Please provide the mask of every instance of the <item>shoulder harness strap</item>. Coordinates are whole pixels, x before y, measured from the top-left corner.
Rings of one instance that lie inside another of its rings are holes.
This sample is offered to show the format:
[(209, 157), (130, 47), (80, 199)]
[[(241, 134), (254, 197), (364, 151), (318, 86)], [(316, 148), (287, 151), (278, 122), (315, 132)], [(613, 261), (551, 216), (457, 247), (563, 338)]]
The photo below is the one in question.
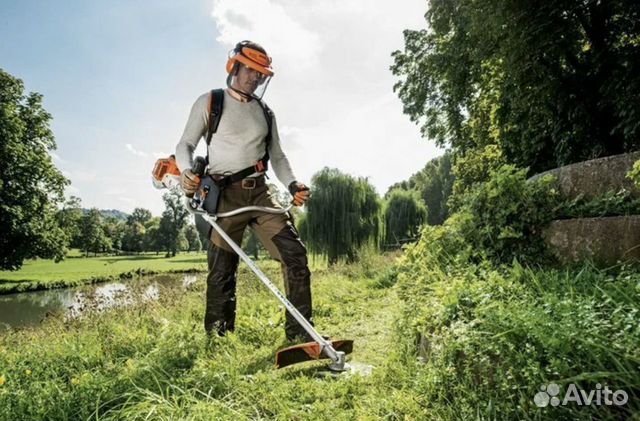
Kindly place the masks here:
[(209, 116), (207, 134), (206, 141), (207, 147), (210, 144), (212, 136), (217, 130), (221, 117), (223, 109), (224, 95), (223, 89), (215, 89), (211, 91), (209, 106)]
[(257, 100), (262, 109), (267, 123), (268, 129), (267, 135), (265, 138), (265, 154), (261, 160), (264, 162), (265, 170), (267, 169), (267, 165), (269, 158), (269, 148), (271, 143), (272, 137), (273, 115), (272, 111), (265, 103), (260, 100)]
[[(241, 180), (251, 175), (256, 172), (264, 172), (268, 170), (269, 150), (272, 138), (273, 114), (272, 110), (260, 100), (256, 100), (262, 109), (267, 123), (268, 129), (265, 139), (265, 153), (261, 159), (254, 165), (246, 168), (223, 178), (216, 183), (222, 188), (226, 187), (230, 184)], [(209, 107), (209, 119), (207, 136), (206, 140), (207, 146), (207, 164), (208, 162), (208, 147), (211, 141), (212, 135), (216, 132), (222, 115), (224, 98), (224, 91), (220, 89), (211, 90), (211, 97)]]

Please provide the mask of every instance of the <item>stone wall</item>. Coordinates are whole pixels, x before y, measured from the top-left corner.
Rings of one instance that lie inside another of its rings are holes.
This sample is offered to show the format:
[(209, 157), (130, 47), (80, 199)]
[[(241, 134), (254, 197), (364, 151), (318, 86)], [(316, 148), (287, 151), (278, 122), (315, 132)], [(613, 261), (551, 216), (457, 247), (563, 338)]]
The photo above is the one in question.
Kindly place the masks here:
[(589, 259), (602, 266), (614, 265), (619, 261), (640, 261), (640, 215), (597, 218), (583, 218), (552, 221), (543, 232), (543, 238), (562, 263), (571, 263)]
[[(588, 258), (601, 266), (613, 265), (620, 261), (631, 261), (640, 262), (640, 215), (597, 218), (582, 218), (552, 221), (543, 231), (543, 238), (553, 253), (564, 263), (574, 263)], [(581, 196), (587, 199), (595, 198), (611, 191), (615, 192), (625, 189), (629, 191), (632, 197), (640, 197), (640, 191), (626, 175), (640, 158), (640, 152), (635, 152), (587, 161), (562, 167), (536, 175), (532, 179), (548, 174), (558, 177), (558, 189), (564, 198), (573, 199)]]
[(640, 160), (640, 151), (631, 153), (606, 157), (564, 166), (535, 175), (533, 179), (549, 174), (556, 176), (558, 180), (558, 186), (561, 193), (566, 198), (573, 199), (582, 194), (586, 198), (593, 198), (601, 195), (609, 191), (617, 192), (623, 188), (630, 191), (632, 196), (640, 198), (640, 191), (626, 175), (631, 169), (636, 161)]

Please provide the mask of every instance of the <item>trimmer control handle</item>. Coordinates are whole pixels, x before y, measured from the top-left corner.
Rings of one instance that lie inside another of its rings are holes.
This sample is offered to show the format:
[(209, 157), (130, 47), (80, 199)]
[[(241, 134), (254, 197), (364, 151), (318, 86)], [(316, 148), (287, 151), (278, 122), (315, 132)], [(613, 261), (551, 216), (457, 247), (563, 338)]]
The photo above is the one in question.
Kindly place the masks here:
[(199, 156), (195, 158), (191, 172), (192, 171), (196, 176), (201, 177), (204, 175), (206, 167), (206, 162), (205, 158)]

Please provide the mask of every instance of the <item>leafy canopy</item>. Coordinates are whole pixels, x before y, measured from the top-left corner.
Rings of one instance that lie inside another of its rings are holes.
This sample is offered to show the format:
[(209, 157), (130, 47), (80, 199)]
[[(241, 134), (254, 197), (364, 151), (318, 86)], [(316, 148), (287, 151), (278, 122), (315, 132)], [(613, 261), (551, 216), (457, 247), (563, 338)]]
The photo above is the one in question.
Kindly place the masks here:
[(50, 152), (57, 148), (50, 126), (51, 117), (42, 106), (42, 95), (35, 93), (25, 94), (23, 82), (0, 69), (0, 157), (2, 157), (2, 170), (0, 174), (0, 252), (0, 269), (16, 270), (21, 267), (25, 259), (37, 257), (61, 260), (66, 253), (67, 235), (59, 226), (56, 216), (57, 206), (64, 200), (64, 188), (69, 182), (54, 165)]
[(594, 0), (579, 1), (573, 0), (523, 2), (514, 0), (432, 0), (426, 16), (429, 30), (405, 30), (405, 49), (394, 53), (393, 73), (400, 78), (395, 87), (411, 120), (420, 124), (423, 135), (436, 141), (441, 146), (450, 145), (459, 153), (497, 143), (508, 162), (535, 172), (583, 160), (640, 149), (640, 2), (623, 0), (602, 1)]

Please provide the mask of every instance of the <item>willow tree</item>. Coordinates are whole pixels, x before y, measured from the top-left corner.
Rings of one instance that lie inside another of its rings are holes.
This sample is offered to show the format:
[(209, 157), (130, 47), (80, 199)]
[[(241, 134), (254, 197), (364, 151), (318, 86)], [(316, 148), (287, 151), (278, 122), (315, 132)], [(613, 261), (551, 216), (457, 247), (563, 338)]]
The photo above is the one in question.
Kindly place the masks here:
[(416, 237), (422, 224), (426, 222), (427, 218), (427, 209), (424, 203), (416, 191), (409, 191), (398, 189), (391, 191), (384, 210), (385, 230), (385, 245), (399, 245), (407, 240)]
[(389, 199), (392, 192), (398, 189), (413, 191), (417, 191), (426, 205), (427, 211), (427, 223), (431, 225), (441, 225), (447, 218), (449, 214), (448, 200), (452, 193), (454, 181), (454, 176), (452, 167), (453, 161), (453, 155), (449, 149), (444, 154), (428, 161), (424, 168), (412, 175), (409, 179), (396, 183), (390, 187), (385, 195), (385, 199)]
[(381, 226), (380, 219), (381, 205), (376, 191), (366, 178), (357, 178), (343, 173), (336, 169), (324, 168), (312, 177), (312, 199), (308, 202), (306, 215), (300, 224), (302, 234), (311, 251), (327, 257), (329, 264), (333, 264), (344, 258), (347, 262), (354, 262), (357, 257), (357, 252), (364, 244), (373, 244), (377, 247), (379, 243)]

